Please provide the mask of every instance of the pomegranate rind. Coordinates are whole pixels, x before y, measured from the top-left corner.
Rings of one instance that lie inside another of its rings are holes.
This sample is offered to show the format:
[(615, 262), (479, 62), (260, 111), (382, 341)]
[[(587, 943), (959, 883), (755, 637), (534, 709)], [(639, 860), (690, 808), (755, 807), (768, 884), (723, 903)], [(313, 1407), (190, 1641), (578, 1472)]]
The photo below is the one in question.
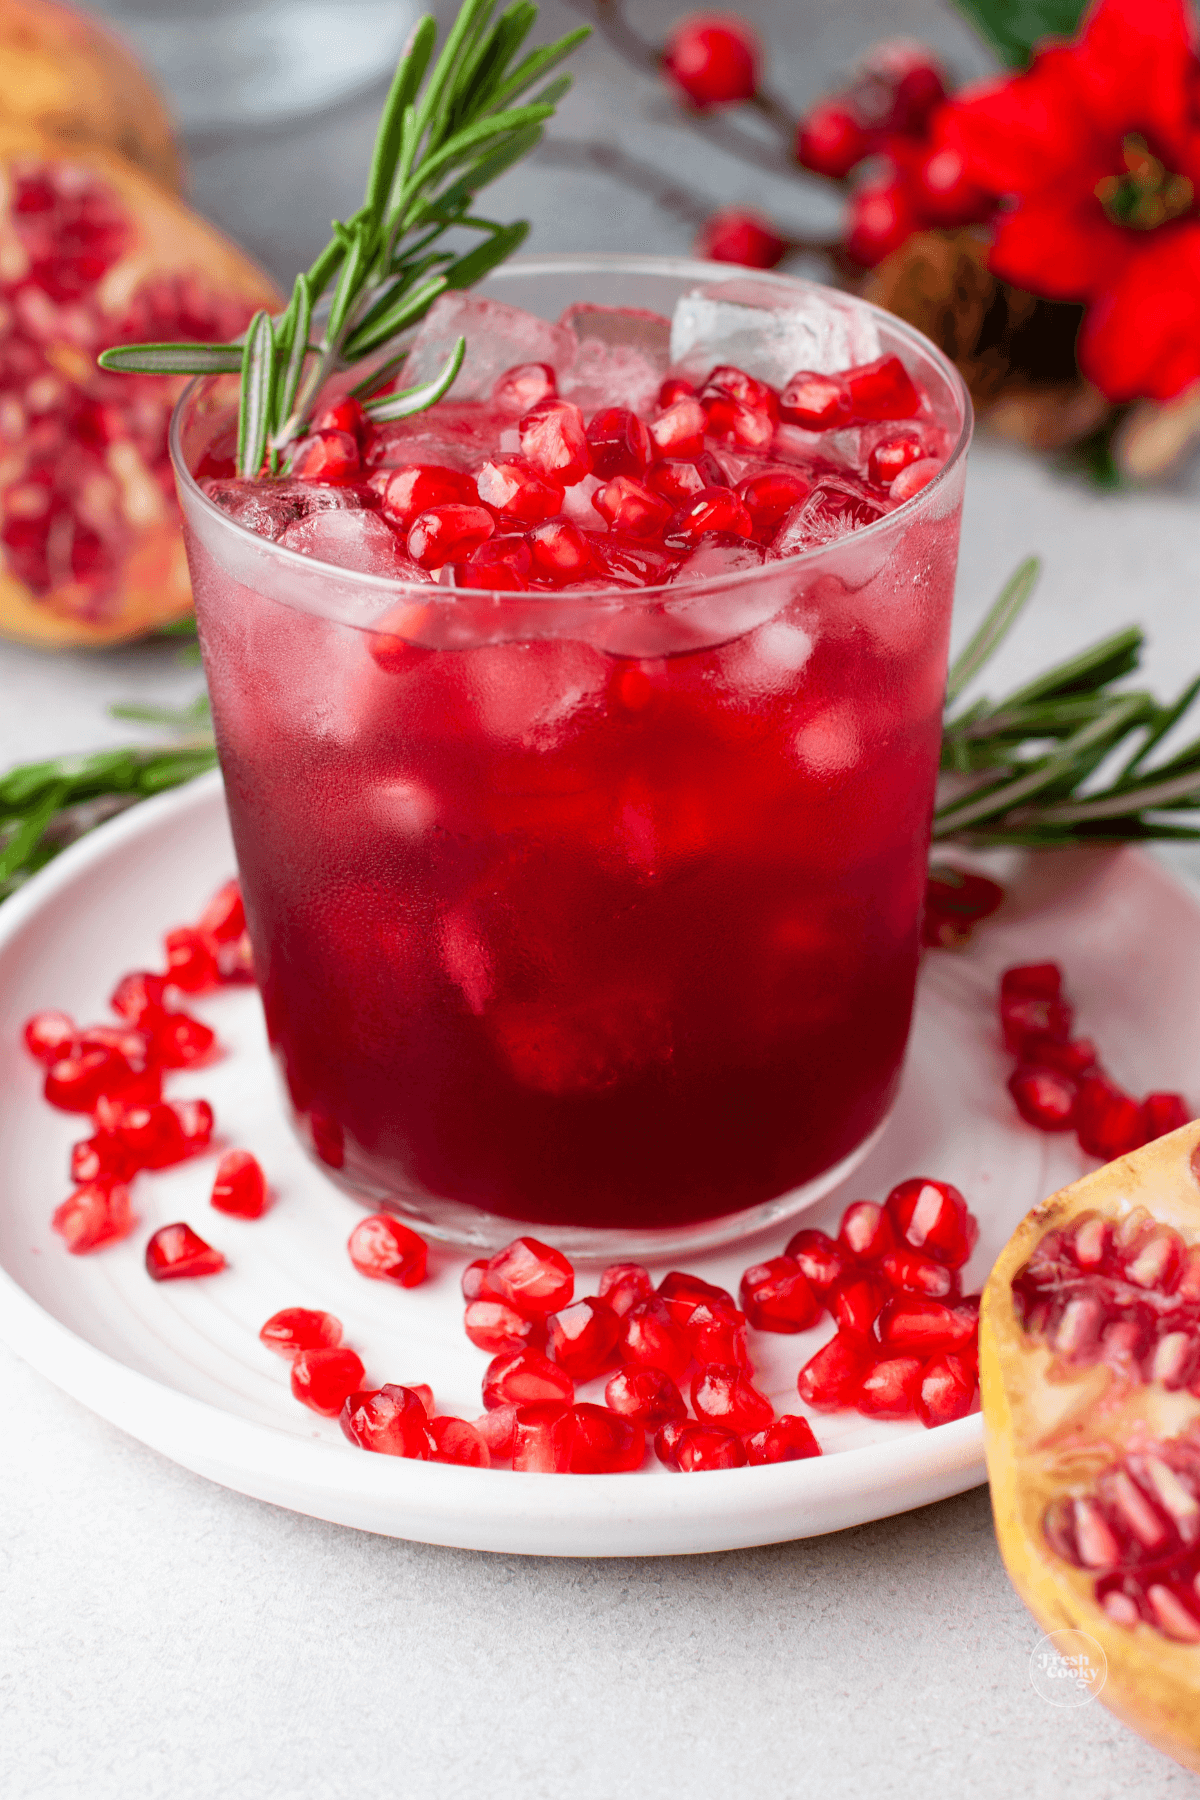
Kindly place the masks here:
[[(0, 169), (7, 174), (15, 162), (39, 161), (82, 169), (114, 191), (133, 228), (130, 248), (104, 275), (88, 299), (116, 329), (142, 283), (193, 276), (210, 293), (276, 311), (283, 303), (271, 279), (224, 236), (154, 180), (115, 153), (95, 144), (64, 144), (33, 127), (0, 116)], [(36, 597), (24, 583), (0, 569), (0, 635), (44, 648), (101, 647), (139, 637), (190, 614), (192, 602), (182, 531), (177, 513), (164, 502), (162, 519), (140, 523), (114, 604), (95, 617), (80, 610), (75, 582)], [(0, 218), (0, 258), (13, 229), (6, 214)], [(174, 380), (175, 392), (182, 392), (187, 377)]]
[(1092, 1210), (1118, 1221), (1137, 1206), (1180, 1232), (1189, 1244), (1200, 1242), (1200, 1122), (1193, 1122), (1066, 1187), (1029, 1213), (998, 1259), (983, 1293), (980, 1329), (980, 1377), (987, 1463), (997, 1538), (1007, 1571), (1021, 1598), (1046, 1632), (1076, 1628), (1099, 1643), (1107, 1660), (1107, 1676), (1098, 1698), (1125, 1724), (1185, 1766), (1200, 1773), (1200, 1660), (1196, 1646), (1172, 1640), (1144, 1622), (1126, 1628), (1110, 1619), (1095, 1600), (1095, 1572), (1071, 1566), (1051, 1550), (1042, 1526), (1048, 1504), (1058, 1496), (1089, 1492), (1100, 1473), (1139, 1440), (1172, 1438), (1200, 1419), (1200, 1399), (1185, 1390), (1169, 1391), (1151, 1382), (1129, 1386), (1102, 1363), (1064, 1368), (1047, 1346), (1027, 1336), (1014, 1308), (1012, 1282), (1045, 1234)]
[(36, 127), (62, 141), (65, 153), (97, 145), (116, 153), (174, 193), (182, 190), (184, 170), (170, 115), (156, 87), (127, 47), (97, 19), (53, 0), (0, 0), (0, 117)]

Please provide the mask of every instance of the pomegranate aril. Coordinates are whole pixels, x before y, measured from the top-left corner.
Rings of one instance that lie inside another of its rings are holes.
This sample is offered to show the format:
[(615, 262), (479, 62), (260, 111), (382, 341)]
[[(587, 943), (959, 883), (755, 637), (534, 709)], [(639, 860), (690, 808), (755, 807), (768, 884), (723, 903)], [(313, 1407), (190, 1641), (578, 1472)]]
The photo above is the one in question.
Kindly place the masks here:
[(769, 450), (775, 436), (775, 418), (769, 412), (747, 405), (721, 390), (707, 387), (699, 397), (705, 413), (706, 435), (728, 446), (762, 455)]
[(506, 533), (492, 537), (472, 551), (465, 561), (453, 563), (454, 582), (457, 587), (502, 591), (527, 591), (532, 567), (531, 548), (523, 535)]
[(853, 1405), (860, 1384), (878, 1354), (878, 1346), (864, 1337), (840, 1331), (799, 1371), (797, 1386), (801, 1400), (819, 1411), (837, 1411)]
[(661, 1300), (655, 1297), (634, 1305), (625, 1316), (619, 1341), (619, 1350), (623, 1362), (637, 1366), (661, 1369), (678, 1381), (691, 1362), (691, 1351)]
[(294, 1397), (314, 1411), (328, 1417), (337, 1417), (351, 1396), (361, 1392), (365, 1373), (364, 1365), (356, 1353), (344, 1347), (303, 1349), (293, 1358), (290, 1382)]
[(513, 1455), (516, 1416), (519, 1409), (515, 1405), (507, 1404), (486, 1412), (474, 1421), (474, 1427), (487, 1446), (493, 1461), (508, 1460)]
[(960, 1192), (950, 1184), (921, 1177), (901, 1182), (889, 1194), (885, 1205), (899, 1241), (930, 1256), (952, 1268), (960, 1267), (967, 1262), (978, 1237), (978, 1223), (970, 1213)]
[(1000, 1002), (1000, 1017), (1005, 1048), (1012, 1054), (1022, 1055), (1027, 1040), (1032, 1037), (1040, 1041), (1046, 1038), (1064, 1043), (1069, 1041), (1073, 1019), (1073, 1009), (1064, 1000), (1017, 996)]
[(740, 1298), (748, 1321), (755, 1329), (793, 1334), (808, 1329), (815, 1321), (821, 1309), (813, 1289), (795, 1261), (784, 1255), (750, 1268), (743, 1275), (740, 1287)]
[(729, 486), (724, 471), (711, 453), (705, 452), (693, 459), (667, 459), (654, 463), (645, 475), (645, 483), (654, 492), (671, 503), (676, 509), (690, 501), (709, 488)]
[(422, 567), (431, 569), (461, 560), (492, 535), (495, 525), (493, 514), (481, 506), (457, 503), (446, 503), (427, 509), (416, 517), (408, 531), (406, 545), (409, 556)]
[(900, 359), (893, 355), (886, 355), (869, 364), (859, 366), (841, 372), (848, 391), (852, 416), (857, 420), (876, 421), (908, 418), (920, 411), (921, 395)]
[(587, 426), (586, 435), (592, 457), (592, 472), (605, 480), (621, 475), (638, 478), (649, 465), (652, 454), (651, 439), (646, 425), (636, 414), (623, 407), (610, 407), (597, 412)]
[[(246, 928), (244, 905), (239, 881), (235, 878), (223, 885), (212, 897), (203, 910), (196, 925), (200, 932), (221, 945), (239, 939)], [(357, 407), (357, 402), (348, 402), (352, 406)]]
[(146, 971), (135, 971), (127, 974), (120, 980), (109, 999), (110, 1007), (133, 1026), (156, 1031), (163, 1014), (163, 998), (167, 983), (165, 977)]
[(941, 1299), (957, 1296), (960, 1290), (960, 1279), (957, 1270), (951, 1269), (918, 1251), (901, 1249), (886, 1254), (878, 1260), (878, 1273), (889, 1286), (899, 1291), (921, 1294), (928, 1298)]
[(884, 1358), (876, 1362), (864, 1377), (855, 1396), (857, 1410), (868, 1416), (897, 1419), (913, 1416), (916, 1409), (916, 1396), (923, 1370), (921, 1359), (914, 1357)]
[(689, 502), (677, 510), (667, 523), (666, 534), (667, 543), (687, 548), (707, 533), (720, 532), (746, 538), (753, 536), (753, 527), (749, 512), (737, 494), (727, 487), (710, 487), (704, 489)]
[(289, 1360), (293, 1359), (303, 1351), (338, 1348), (341, 1344), (343, 1332), (342, 1322), (331, 1314), (321, 1310), (294, 1307), (280, 1310), (266, 1321), (259, 1333), (260, 1340), (267, 1348)]
[(85, 1183), (59, 1205), (52, 1217), (52, 1226), (72, 1254), (84, 1254), (126, 1237), (136, 1224), (127, 1187), (122, 1182), (104, 1179)]
[(888, 496), (893, 502), (901, 504), (912, 498), (932, 482), (941, 472), (944, 465), (939, 458), (923, 458), (912, 463), (895, 476), (888, 489)]
[(188, 993), (199, 993), (207, 991), (217, 984), (218, 972), (214, 951), (209, 941), (195, 927), (178, 927), (167, 933), (164, 939), (167, 963), (166, 978), (170, 984)]
[(785, 1248), (785, 1255), (795, 1260), (819, 1299), (824, 1302), (829, 1292), (848, 1270), (850, 1260), (844, 1250), (826, 1233), (818, 1229), (806, 1228), (794, 1234)]
[(524, 525), (534, 525), (552, 517), (560, 511), (563, 501), (563, 486), (540, 473), (531, 462), (519, 457), (486, 460), (476, 472), (475, 479), (481, 503), (495, 512)]
[(751, 1367), (746, 1338), (746, 1316), (726, 1300), (703, 1302), (692, 1311), (686, 1325), (679, 1328), (694, 1358), (701, 1363), (730, 1363), (747, 1370)]
[(872, 1275), (849, 1273), (834, 1286), (827, 1298), (829, 1309), (840, 1330), (863, 1336), (870, 1333), (888, 1298), (887, 1290), (883, 1283)]
[(213, 1108), (205, 1099), (179, 1100), (172, 1103), (189, 1154), (195, 1154), (207, 1147), (211, 1139), (214, 1122)]
[(1061, 996), (1063, 978), (1060, 966), (1048, 961), (1040, 964), (1012, 966), (1002, 974), (1000, 986), (1000, 1002), (1021, 998), (1053, 1000)]
[(722, 1304), (733, 1308), (732, 1295), (725, 1289), (691, 1273), (680, 1271), (670, 1271), (659, 1284), (657, 1293), (673, 1323), (681, 1328), (687, 1325), (696, 1307), (702, 1304)]
[(251, 1153), (239, 1148), (226, 1153), (219, 1162), (210, 1198), (212, 1206), (219, 1211), (245, 1218), (258, 1218), (266, 1211), (268, 1196), (265, 1179), (261, 1166)]
[(1078, 1085), (1074, 1121), (1080, 1145), (1088, 1153), (1104, 1161), (1108, 1161), (1134, 1150), (1144, 1142), (1144, 1126), (1141, 1107), (1105, 1076), (1098, 1072), (1083, 1077)]
[(314, 432), (297, 446), (290, 471), (295, 480), (319, 483), (339, 483), (351, 481), (358, 477), (360, 470), (359, 446), (356, 438), (347, 431), (333, 429)]
[(111, 1048), (79, 1049), (79, 1052), (49, 1064), (42, 1092), (48, 1103), (64, 1111), (84, 1113), (93, 1112), (100, 1097), (128, 1089), (134, 1078), (134, 1072), (125, 1058)]
[(365, 422), (361, 404), (352, 395), (346, 397), (325, 409), (315, 421), (316, 430), (320, 432), (340, 432), (348, 434), (357, 441), (361, 438)]
[(682, 398), (694, 397), (698, 392), (694, 383), (682, 376), (668, 376), (661, 384), (658, 395), (658, 403), (660, 410), (665, 410)]
[(1174, 1130), (1189, 1122), (1190, 1115), (1181, 1094), (1163, 1092), (1149, 1094), (1142, 1103), (1141, 1114), (1141, 1126), (1144, 1142), (1149, 1142)]
[(551, 1474), (570, 1472), (574, 1436), (574, 1418), (572, 1407), (554, 1401), (546, 1401), (517, 1407), (514, 1423), (512, 1455), (514, 1471)]
[(526, 1317), (541, 1317), (560, 1310), (570, 1303), (574, 1288), (574, 1272), (571, 1264), (561, 1252), (531, 1237), (521, 1236), (492, 1256), (487, 1265), (486, 1278), (491, 1289)]
[(500, 1297), (489, 1285), (486, 1278), (487, 1259), (478, 1259), (465, 1267), (460, 1284), (463, 1297), (468, 1303), (477, 1299), (499, 1299)]
[(620, 1263), (608, 1266), (601, 1274), (598, 1286), (599, 1297), (606, 1300), (614, 1312), (622, 1318), (637, 1304), (651, 1297), (655, 1290), (650, 1274), (642, 1265), (635, 1263)]
[(587, 540), (577, 526), (569, 521), (557, 520), (542, 524), (530, 533), (527, 538), (531, 559), (531, 568), (534, 575), (557, 585), (583, 580), (597, 572), (595, 559)]
[(669, 503), (638, 481), (621, 475), (612, 479), (592, 495), (592, 506), (607, 522), (612, 530), (634, 537), (654, 537), (659, 536), (673, 515)]
[(48, 1065), (64, 1059), (74, 1049), (77, 1039), (76, 1026), (69, 1016), (58, 1010), (46, 1010), (36, 1014), (27, 1020), (23, 1028), (23, 1040), (29, 1053), (36, 1061)]
[(662, 1369), (626, 1367), (614, 1373), (606, 1384), (605, 1401), (610, 1410), (631, 1418), (652, 1429), (673, 1421), (686, 1419), (687, 1413), (686, 1404), (676, 1382)]
[(407, 1288), (417, 1285), (425, 1278), (427, 1263), (427, 1245), (418, 1235), (389, 1214), (375, 1214), (361, 1221), (352, 1231), (347, 1243), (350, 1260), (359, 1273), (373, 1279), (390, 1281)]
[(214, 1031), (202, 1022), (184, 1013), (166, 1013), (154, 1023), (154, 1048), (157, 1059), (168, 1069), (194, 1066), (206, 1060), (211, 1054), (216, 1041)]
[(752, 521), (753, 535), (760, 542), (769, 543), (776, 533), (785, 515), (808, 496), (812, 487), (811, 481), (796, 469), (779, 467), (742, 479), (736, 490), (746, 507)]
[(662, 59), (663, 70), (695, 107), (703, 109), (753, 98), (757, 84), (758, 43), (746, 24), (740, 17), (725, 15), (700, 15), (682, 20), (668, 39)]
[(502, 373), (493, 384), (492, 399), (495, 406), (508, 413), (518, 415), (526, 413), (540, 402), (557, 396), (557, 377), (553, 366), (543, 362), (528, 362), (513, 366)]
[(577, 485), (593, 470), (593, 456), (581, 410), (574, 404), (563, 401), (547, 401), (530, 410), (520, 422), (521, 452), (531, 466), (543, 476), (565, 488)]
[(435, 1446), (431, 1460), (467, 1467), (490, 1468), (492, 1458), (488, 1445), (482, 1433), (471, 1423), (455, 1416), (439, 1415), (430, 1418), (428, 1429)]
[[(430, 1430), (428, 1415), (419, 1395), (404, 1386), (388, 1384), (376, 1391), (352, 1391), (338, 1410), (339, 1423), (345, 1436), (359, 1447), (375, 1453), (425, 1460), (432, 1458), (437, 1446)], [(327, 1411), (325, 1405), (314, 1410)]]
[(1075, 1080), (1094, 1069), (1098, 1060), (1097, 1048), (1091, 1040), (1085, 1039), (1063, 1041), (1036, 1033), (1029, 1033), (1024, 1038), (1021, 1049), (1022, 1061), (1033, 1068), (1054, 1070)]
[(576, 1381), (587, 1381), (597, 1376), (615, 1360), (615, 1349), (621, 1329), (620, 1319), (604, 1299), (586, 1297), (575, 1301), (572, 1305), (547, 1318), (547, 1349), (550, 1356)]
[(470, 1341), (478, 1348), (493, 1356), (517, 1350), (527, 1346), (540, 1347), (543, 1340), (539, 1322), (527, 1319), (504, 1301), (482, 1297), (469, 1301), (464, 1314), (464, 1330)]
[(880, 1343), (894, 1353), (905, 1353), (925, 1357), (944, 1351), (960, 1352), (977, 1340), (979, 1298), (971, 1296), (951, 1304), (914, 1295), (901, 1295), (888, 1301), (879, 1318), (878, 1332)]
[(569, 1467), (574, 1474), (613, 1474), (633, 1472), (641, 1467), (645, 1457), (646, 1441), (643, 1425), (627, 1416), (621, 1416), (591, 1403), (580, 1403), (573, 1408), (573, 1433)]
[(842, 1216), (838, 1242), (848, 1257), (868, 1261), (874, 1260), (896, 1248), (896, 1239), (891, 1220), (884, 1208), (869, 1201), (859, 1201), (851, 1204)]
[(706, 413), (699, 400), (693, 397), (683, 397), (675, 401), (655, 418), (648, 427), (656, 458), (688, 459), (698, 456), (703, 451), (706, 426)]
[(393, 524), (407, 530), (421, 514), (432, 509), (447, 506), (478, 507), (478, 494), (472, 477), (457, 470), (439, 465), (410, 465), (385, 473), (385, 478), (380, 485), (382, 514)]
[(977, 1385), (975, 1371), (966, 1359), (950, 1352), (930, 1359), (925, 1365), (913, 1396), (914, 1411), (928, 1429), (964, 1416), (970, 1411)]
[(755, 1431), (769, 1424), (775, 1418), (772, 1403), (754, 1387), (740, 1368), (729, 1363), (712, 1363), (699, 1369), (692, 1381), (691, 1394), (692, 1405), (697, 1417), (741, 1433)]
[(666, 1424), (655, 1436), (655, 1452), (664, 1465), (683, 1473), (704, 1472), (745, 1466), (748, 1459), (742, 1438), (738, 1433), (716, 1424)]
[(847, 423), (851, 416), (850, 396), (843, 377), (802, 370), (793, 375), (782, 390), (779, 401), (780, 416), (785, 421), (811, 431), (823, 431), (837, 428)]
[(73, 1145), (70, 1160), (71, 1179), (80, 1185), (99, 1181), (124, 1181), (136, 1172), (137, 1165), (119, 1133), (104, 1131)]
[(808, 1421), (802, 1416), (785, 1414), (776, 1419), (771, 1425), (747, 1437), (745, 1444), (748, 1461), (753, 1467), (820, 1456), (822, 1452)]
[(1184, 1250), (1184, 1244), (1178, 1233), (1168, 1226), (1160, 1224), (1141, 1236), (1124, 1260), (1124, 1274), (1127, 1281), (1144, 1290), (1152, 1289), (1163, 1294), (1171, 1294), (1180, 1275)]
[(923, 447), (917, 438), (897, 438), (875, 445), (868, 460), (868, 479), (873, 485), (883, 488), (890, 488), (893, 482), (905, 469), (921, 460), (924, 454)]
[(1068, 1130), (1073, 1123), (1076, 1099), (1076, 1084), (1070, 1077), (1050, 1068), (1019, 1067), (1008, 1079), (1009, 1090), (1023, 1119), (1039, 1129), (1049, 1132)]
[(177, 1112), (169, 1103), (159, 1101), (146, 1106), (128, 1106), (122, 1109), (120, 1135), (137, 1167), (150, 1170), (166, 1168), (185, 1159), (191, 1152)]
[(574, 1396), (574, 1384), (570, 1376), (537, 1349), (525, 1348), (495, 1356), (483, 1376), (482, 1395), (485, 1408), (490, 1411), (505, 1405), (525, 1406), (545, 1402), (570, 1403)]
[(146, 1247), (145, 1260), (147, 1271), (156, 1281), (207, 1276), (222, 1271), (227, 1265), (222, 1253), (209, 1245), (186, 1223), (178, 1222), (162, 1227), (152, 1235)]

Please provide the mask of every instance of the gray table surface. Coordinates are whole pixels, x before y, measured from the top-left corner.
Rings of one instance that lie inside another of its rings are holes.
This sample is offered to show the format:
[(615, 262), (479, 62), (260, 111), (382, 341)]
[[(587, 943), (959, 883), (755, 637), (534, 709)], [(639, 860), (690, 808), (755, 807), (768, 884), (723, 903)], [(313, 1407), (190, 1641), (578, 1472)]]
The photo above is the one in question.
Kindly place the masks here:
[[(89, 1415), (6, 1352), (0, 1352), (0, 1566), (6, 1598), (0, 1668), (8, 1724), (0, 1735), (0, 1792), (19, 1797), (303, 1796), (448, 1800), (457, 1795), (608, 1800), (643, 1794), (806, 1796), (1183, 1795), (1197, 1784), (1093, 1704), (1071, 1711), (1046, 1704), (1029, 1685), (1029, 1656), (1041, 1633), (1009, 1587), (995, 1547), (986, 1490), (829, 1538), (696, 1559), (595, 1562), (486, 1557), (357, 1534), (249, 1500), (192, 1476)], [(1036, 549), (1047, 563), (1037, 607), (1000, 661), (998, 683), (1133, 619), (1150, 627), (1149, 678), (1166, 691), (1200, 665), (1195, 475), (1154, 494), (1101, 496), (1020, 453), (982, 440), (972, 454), (956, 628), (960, 640), (1018, 557)], [(194, 200), (284, 279), (324, 242), (329, 218), (355, 207), (379, 100), (238, 142), (200, 145), (192, 158)], [(199, 682), (163, 645), (57, 658), (0, 644), (0, 764), (131, 738), (105, 711), (114, 699), (187, 700)], [(577, 57), (577, 88), (555, 129), (564, 137), (612, 140), (715, 199), (769, 204), (795, 228), (828, 222), (829, 202), (816, 183), (771, 180), (696, 142), (657, 91), (596, 44)], [(801, 106), (859, 49), (884, 32), (934, 40), (962, 73), (984, 71), (988, 62), (958, 17), (932, 0), (758, 1), (745, 7), (772, 46), (775, 81)], [(530, 216), (533, 248), (688, 249), (689, 226), (600, 176), (533, 164), (495, 189), (497, 216)], [(650, 3), (632, 7), (647, 29), (661, 28), (682, 9)]]

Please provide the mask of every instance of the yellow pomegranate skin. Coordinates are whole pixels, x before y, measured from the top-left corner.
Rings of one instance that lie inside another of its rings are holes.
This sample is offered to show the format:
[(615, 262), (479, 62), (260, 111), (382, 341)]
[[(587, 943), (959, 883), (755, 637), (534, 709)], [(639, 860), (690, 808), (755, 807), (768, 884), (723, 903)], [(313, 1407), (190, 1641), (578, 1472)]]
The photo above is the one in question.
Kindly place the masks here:
[(1200, 1399), (1187, 1390), (1170, 1391), (1153, 1381), (1127, 1381), (1101, 1362), (1079, 1367), (1063, 1363), (1049, 1347), (1028, 1337), (1014, 1304), (1012, 1283), (1046, 1233), (1094, 1212), (1118, 1225), (1138, 1208), (1178, 1231), (1188, 1247), (1200, 1243), (1200, 1121), (1195, 1121), (1068, 1186), (1030, 1212), (1001, 1254), (983, 1292), (980, 1329), (981, 1389), (988, 1471), (997, 1537), (1008, 1575), (1045, 1633), (1071, 1628), (1085, 1632), (1103, 1648), (1108, 1674), (1099, 1698), (1125, 1724), (1186, 1767), (1200, 1773), (1200, 1645), (1173, 1640), (1145, 1621), (1129, 1626), (1115, 1623), (1095, 1600), (1095, 1575), (1064, 1560), (1052, 1550), (1042, 1527), (1048, 1504), (1061, 1496), (1089, 1494), (1097, 1478), (1131, 1447), (1173, 1439), (1200, 1420)]

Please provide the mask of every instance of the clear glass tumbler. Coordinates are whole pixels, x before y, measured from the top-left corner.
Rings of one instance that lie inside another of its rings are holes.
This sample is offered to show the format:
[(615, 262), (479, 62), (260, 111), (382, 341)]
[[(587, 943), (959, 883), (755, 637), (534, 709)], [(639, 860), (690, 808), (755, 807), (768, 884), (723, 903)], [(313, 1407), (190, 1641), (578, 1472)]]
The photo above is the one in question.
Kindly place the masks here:
[[(296, 1128), (313, 1156), (348, 1191), (452, 1241), (488, 1247), (529, 1228), (578, 1256), (653, 1255), (718, 1243), (795, 1212), (841, 1180), (877, 1139), (896, 1093), (911, 1019), (971, 406), (958, 373), (925, 339), (891, 316), (784, 276), (754, 278), (768, 304), (864, 308), (880, 340), (924, 386), (950, 449), (940, 476), (893, 514), (819, 549), (689, 585), (617, 592), (503, 593), (404, 584), (316, 564), (248, 531), (210, 503), (190, 472), (230, 413), (228, 380), (194, 382), (176, 412), (173, 442), (202, 647), (267, 1026)], [(523, 260), (496, 271), (482, 291), (551, 320), (577, 301), (670, 313), (680, 295), (729, 286), (730, 269), (676, 259), (576, 255)]]

